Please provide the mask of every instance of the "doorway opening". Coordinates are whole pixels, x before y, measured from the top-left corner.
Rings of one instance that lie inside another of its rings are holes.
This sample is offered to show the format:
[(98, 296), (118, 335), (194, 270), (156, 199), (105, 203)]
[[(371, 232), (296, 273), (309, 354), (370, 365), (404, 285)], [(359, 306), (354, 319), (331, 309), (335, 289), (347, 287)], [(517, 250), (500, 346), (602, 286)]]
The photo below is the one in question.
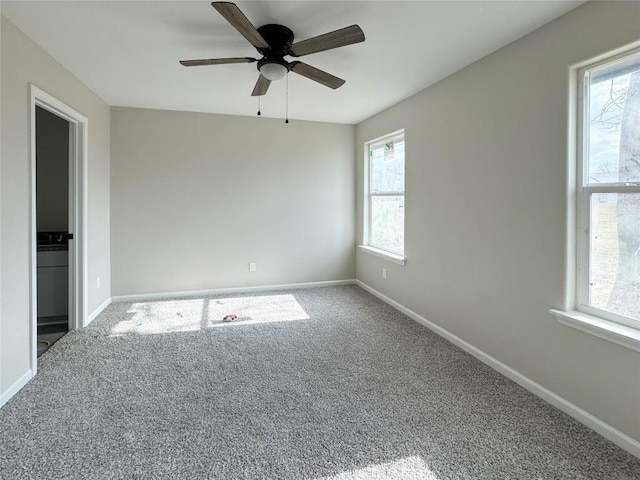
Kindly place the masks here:
[(31, 365), (33, 376), (37, 371), (37, 357), (67, 332), (83, 327), (86, 322), (86, 235), (86, 173), (88, 129), (88, 120), (84, 116), (34, 85), (30, 85), (31, 99), (30, 131), (31, 159), (31, 283), (30, 296), (31, 326)]
[(37, 355), (39, 356), (69, 331), (69, 242), (73, 240), (73, 233), (69, 233), (70, 163), (70, 122), (36, 104), (35, 124), (36, 172), (36, 193), (37, 269)]

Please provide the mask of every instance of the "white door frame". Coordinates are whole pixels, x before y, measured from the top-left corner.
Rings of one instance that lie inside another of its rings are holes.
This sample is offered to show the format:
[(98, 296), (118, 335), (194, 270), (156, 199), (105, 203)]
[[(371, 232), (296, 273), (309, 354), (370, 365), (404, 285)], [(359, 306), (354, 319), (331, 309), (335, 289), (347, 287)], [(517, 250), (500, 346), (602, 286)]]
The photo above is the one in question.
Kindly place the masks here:
[(74, 238), (69, 243), (69, 329), (74, 330), (84, 327), (87, 323), (87, 296), (88, 292), (86, 279), (87, 257), (86, 241), (87, 215), (87, 184), (88, 118), (34, 85), (30, 83), (30, 114), (29, 118), (30, 138), (30, 300), (31, 371), (34, 376), (37, 371), (37, 236), (36, 213), (36, 106), (45, 109), (69, 122), (69, 232), (74, 234)]

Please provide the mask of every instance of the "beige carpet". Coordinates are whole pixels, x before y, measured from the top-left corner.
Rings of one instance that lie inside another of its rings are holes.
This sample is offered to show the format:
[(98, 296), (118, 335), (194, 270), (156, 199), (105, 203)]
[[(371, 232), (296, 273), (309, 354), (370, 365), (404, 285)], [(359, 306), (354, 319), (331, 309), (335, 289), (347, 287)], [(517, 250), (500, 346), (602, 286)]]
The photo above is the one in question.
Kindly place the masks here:
[[(354, 285), (342, 287), (111, 305), (88, 329), (66, 335), (40, 358), (40, 374), (0, 410), (0, 479), (15, 479), (333, 479), (640, 479), (640, 461)], [(225, 314), (237, 314), (237, 321), (221, 322)]]

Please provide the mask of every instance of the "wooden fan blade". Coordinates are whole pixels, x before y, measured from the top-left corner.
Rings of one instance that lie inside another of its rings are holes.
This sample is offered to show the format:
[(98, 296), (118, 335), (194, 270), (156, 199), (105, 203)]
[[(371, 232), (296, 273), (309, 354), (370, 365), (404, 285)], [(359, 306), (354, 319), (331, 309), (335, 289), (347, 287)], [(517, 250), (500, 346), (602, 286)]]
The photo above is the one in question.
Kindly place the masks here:
[(291, 71), (324, 85), (333, 89), (337, 89), (346, 82), (342, 79), (316, 68), (302, 62), (292, 62)]
[(349, 45), (365, 41), (365, 37), (361, 28), (357, 25), (351, 25), (351, 26), (295, 43), (290, 47), (290, 55), (297, 57)]
[(256, 48), (269, 48), (269, 45), (258, 31), (235, 4), (230, 2), (212, 2), (211, 5), (215, 9), (240, 33)]
[(270, 85), (271, 81), (260, 74), (258, 79), (251, 95), (254, 96), (260, 96), (265, 95)]
[(249, 63), (256, 62), (257, 59), (249, 57), (236, 57), (234, 58), (225, 58), (211, 59), (189, 60), (183, 60), (179, 62), (184, 66), (194, 66), (215, 65), (228, 64), (245, 63)]

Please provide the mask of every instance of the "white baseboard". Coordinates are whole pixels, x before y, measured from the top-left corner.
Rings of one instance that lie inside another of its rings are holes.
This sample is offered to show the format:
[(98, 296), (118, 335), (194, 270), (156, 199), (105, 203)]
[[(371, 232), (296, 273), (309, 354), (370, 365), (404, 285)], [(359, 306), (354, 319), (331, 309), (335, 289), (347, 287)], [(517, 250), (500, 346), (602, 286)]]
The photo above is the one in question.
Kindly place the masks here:
[(221, 294), (229, 294), (280, 290), (314, 288), (357, 284), (355, 279), (340, 280), (289, 284), (224, 288), (219, 289), (156, 293), (114, 296), (111, 297), (111, 302), (116, 303), (142, 301), (149, 301), (164, 298), (185, 298), (207, 296)]
[(567, 400), (482, 351), (476, 347), (388, 297), (363, 282), (356, 280), (357, 285), (395, 308), (411, 318), (475, 357), (492, 368), (547, 402), (575, 419), (633, 455), (640, 458), (640, 442), (632, 438)]
[(0, 408), (8, 401), (22, 388), (33, 378), (33, 373), (31, 369), (26, 372), (4, 392), (0, 396)]
[(112, 303), (112, 299), (113, 298), (109, 297), (90, 314), (87, 319), (85, 326), (89, 325), (100, 313)]

